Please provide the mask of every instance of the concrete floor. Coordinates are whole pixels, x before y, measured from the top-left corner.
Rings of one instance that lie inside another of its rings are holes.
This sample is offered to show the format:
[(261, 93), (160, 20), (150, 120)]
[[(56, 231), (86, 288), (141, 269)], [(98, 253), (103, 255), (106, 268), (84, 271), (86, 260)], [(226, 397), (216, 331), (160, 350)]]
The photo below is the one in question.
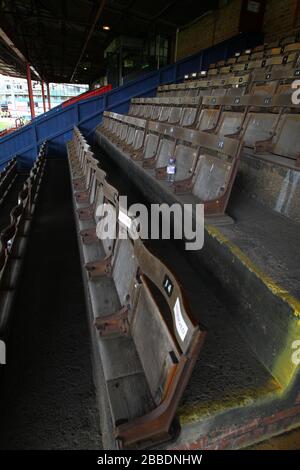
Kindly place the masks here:
[(247, 449), (250, 450), (300, 450), (300, 429), (295, 429), (297, 430), (292, 431), (262, 442)]
[(10, 340), (7, 346), (7, 362), (1, 382), (0, 393), (0, 449), (99, 449), (101, 445), (99, 422), (92, 376), (89, 337), (76, 236), (72, 210), (67, 161), (49, 161), (31, 234), (11, 330)]

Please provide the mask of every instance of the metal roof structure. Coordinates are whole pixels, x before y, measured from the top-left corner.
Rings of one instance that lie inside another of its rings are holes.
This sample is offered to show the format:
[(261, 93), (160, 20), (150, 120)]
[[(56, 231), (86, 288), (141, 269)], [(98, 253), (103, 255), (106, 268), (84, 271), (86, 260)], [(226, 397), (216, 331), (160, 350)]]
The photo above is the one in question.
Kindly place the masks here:
[[(114, 39), (122, 35), (145, 40), (150, 34), (162, 34), (175, 37), (177, 28), (186, 24), (210, 10), (218, 8), (219, 0), (185, 0), (184, 4), (181, 0), (56, 0), (1, 0), (0, 5), (0, 27), (12, 42), (14, 46), (36, 70), (42, 79), (48, 82), (70, 82), (91, 83), (100, 76), (105, 75), (106, 67), (104, 56), (104, 51)], [(0, 72), (17, 76), (25, 76), (25, 70), (19, 57), (10, 50), (0, 36)]]

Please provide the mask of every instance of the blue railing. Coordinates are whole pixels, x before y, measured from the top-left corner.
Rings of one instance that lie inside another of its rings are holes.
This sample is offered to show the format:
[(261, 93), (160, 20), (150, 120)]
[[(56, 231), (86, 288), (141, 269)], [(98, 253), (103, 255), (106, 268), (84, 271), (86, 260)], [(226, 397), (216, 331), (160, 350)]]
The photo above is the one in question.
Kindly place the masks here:
[(65, 156), (65, 143), (70, 139), (74, 125), (79, 126), (87, 138), (91, 138), (95, 128), (101, 121), (104, 109), (122, 113), (127, 113), (131, 98), (141, 96), (154, 96), (159, 85), (172, 82), (178, 82), (182, 80), (185, 74), (207, 69), (210, 63), (229, 58), (236, 52), (253, 47), (263, 42), (263, 35), (241, 34), (229, 40), (212, 47), (201, 52), (178, 61), (161, 69), (143, 76), (105, 94), (76, 103), (65, 108), (58, 106), (36, 118), (29, 124), (10, 134), (0, 139), (0, 167), (16, 154), (22, 163), (30, 165), (37, 156), (41, 143), (47, 139), (49, 147), (48, 155)]

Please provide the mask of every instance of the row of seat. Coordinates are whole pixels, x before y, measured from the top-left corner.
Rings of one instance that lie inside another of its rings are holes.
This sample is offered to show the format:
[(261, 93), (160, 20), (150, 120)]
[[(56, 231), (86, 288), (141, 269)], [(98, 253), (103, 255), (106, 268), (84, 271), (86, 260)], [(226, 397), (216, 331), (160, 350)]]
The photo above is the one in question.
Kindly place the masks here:
[(240, 96), (246, 94), (265, 94), (284, 93), (291, 94), (292, 90), (292, 84), (300, 75), (300, 68), (290, 67), (281, 67), (268, 72), (263, 69), (251, 72), (246, 72), (241, 75), (234, 75), (230, 73), (226, 75), (217, 75), (213, 78), (206, 77), (191, 81), (186, 81), (182, 83), (175, 83), (158, 86), (158, 97), (193, 96), (202, 96), (207, 95), (212, 96), (229, 95)]
[[(122, 448), (134, 448), (151, 446), (169, 439), (175, 435), (176, 429), (174, 420), (177, 408), (204, 340), (205, 332), (193, 319), (189, 306), (175, 275), (148, 249), (138, 235), (134, 220), (121, 206), (118, 191), (108, 183), (105, 174), (79, 130), (75, 127), (73, 138), (67, 145), (68, 157), (73, 195), (74, 209), (84, 273), (88, 288), (89, 309), (96, 327), (105, 384), (117, 447)], [(114, 222), (115, 234), (104, 236), (108, 220)]]
[[(39, 154), (30, 172), (30, 173), (18, 195), (16, 205), (10, 210), (10, 222), (8, 226), (3, 229), (0, 235), (0, 337), (5, 339), (8, 333), (9, 324), (11, 309), (15, 296), (17, 284), (19, 278), (20, 270), (28, 238), (31, 221), (35, 208), (44, 171), (45, 162), (46, 142), (41, 146)], [(9, 168), (15, 167), (16, 162), (14, 158)]]
[[(128, 153), (136, 160), (142, 160), (145, 169), (154, 168), (158, 179), (165, 178), (169, 158), (174, 155), (177, 170), (172, 188), (176, 192), (190, 191), (206, 205), (207, 212), (210, 205), (206, 197), (211, 197), (220, 201), (234, 178), (242, 144), (251, 152), (258, 154), (282, 156), (299, 166), (300, 122), (299, 105), (293, 104), (287, 95), (277, 95), (268, 97), (247, 95), (242, 97), (203, 97), (201, 106), (188, 108), (179, 107), (171, 114), (173, 108), (169, 108), (169, 116), (178, 116), (178, 126), (104, 111), (102, 124), (98, 129), (115, 144)], [(184, 128), (186, 123), (194, 125), (195, 129)], [(227, 205), (221, 205), (215, 209), (224, 211)]]
[[(290, 96), (285, 94), (277, 94), (272, 96), (256, 95), (246, 95), (238, 97), (226, 96), (190, 98), (142, 98), (133, 100), (129, 112), (132, 116), (115, 115), (111, 113), (104, 113), (103, 128), (115, 135), (117, 139), (131, 145), (131, 143), (136, 151), (135, 131), (141, 142), (141, 135), (136, 129), (146, 128), (148, 120), (175, 125), (186, 128), (191, 128), (206, 132), (212, 132), (220, 136), (240, 137), (247, 148), (253, 149), (255, 153), (270, 153), (293, 160), (299, 165), (300, 133), (300, 122), (299, 105), (292, 101)], [(135, 121), (133, 116), (144, 119)]]
[(193, 80), (207, 76), (211, 77), (218, 74), (235, 73), (249, 70), (253, 70), (263, 68), (268, 71), (273, 70), (281, 66), (299, 67), (300, 41), (296, 40), (291, 43), (281, 45), (278, 41), (267, 45), (259, 46), (253, 49), (247, 49), (242, 53), (238, 53), (226, 60), (222, 60), (216, 63), (211, 63), (207, 71), (196, 72), (185, 75), (184, 80)]
[(190, 193), (190, 202), (203, 202), (206, 216), (224, 214), (236, 174), (238, 162), (242, 148), (241, 139), (229, 138), (225, 136), (196, 130), (187, 129), (166, 124), (134, 118), (113, 113), (105, 112), (102, 125), (97, 128), (100, 132), (123, 151), (129, 154), (133, 159), (142, 161), (145, 171), (154, 172), (155, 178), (167, 180), (167, 167), (171, 157), (176, 161), (176, 171), (174, 182), (170, 183), (170, 189), (179, 194)]
[(17, 177), (17, 163), (16, 158), (12, 158), (7, 164), (0, 174), (0, 208), (15, 181)]

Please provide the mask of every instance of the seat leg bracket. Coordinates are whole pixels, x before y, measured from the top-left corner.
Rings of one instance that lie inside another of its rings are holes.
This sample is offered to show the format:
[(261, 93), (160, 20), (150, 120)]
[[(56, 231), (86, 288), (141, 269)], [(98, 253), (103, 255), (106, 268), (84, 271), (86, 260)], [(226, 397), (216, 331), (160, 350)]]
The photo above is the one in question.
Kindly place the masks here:
[(101, 337), (108, 337), (116, 334), (120, 334), (127, 336), (130, 334), (130, 330), (128, 318), (128, 310), (127, 306), (123, 306), (121, 309), (110, 315), (102, 317), (97, 317), (95, 320), (95, 325)]

